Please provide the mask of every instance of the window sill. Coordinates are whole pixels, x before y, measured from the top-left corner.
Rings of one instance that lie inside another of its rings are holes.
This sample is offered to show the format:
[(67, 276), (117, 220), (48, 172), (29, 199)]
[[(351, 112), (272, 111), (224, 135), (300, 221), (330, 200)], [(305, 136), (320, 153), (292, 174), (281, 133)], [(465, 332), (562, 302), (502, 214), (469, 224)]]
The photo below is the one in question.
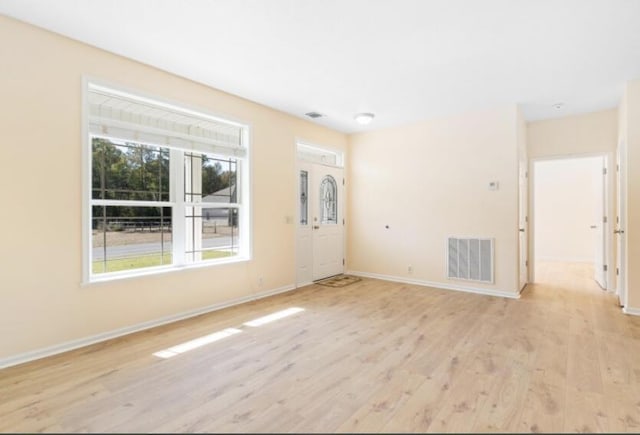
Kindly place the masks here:
[(81, 287), (86, 287), (104, 283), (126, 280), (177, 272), (187, 270), (227, 265), (251, 261), (249, 256), (239, 256), (231, 259), (215, 260), (205, 261), (197, 263), (177, 266), (164, 266), (144, 268), (136, 271), (114, 272), (99, 275), (91, 277), (81, 283)]

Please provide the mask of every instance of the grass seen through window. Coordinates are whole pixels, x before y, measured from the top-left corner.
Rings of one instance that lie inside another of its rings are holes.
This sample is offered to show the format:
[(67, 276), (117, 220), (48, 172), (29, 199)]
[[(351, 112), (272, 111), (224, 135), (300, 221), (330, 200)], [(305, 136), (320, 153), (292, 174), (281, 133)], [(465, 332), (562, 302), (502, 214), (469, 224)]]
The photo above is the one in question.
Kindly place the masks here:
[[(173, 256), (169, 253), (165, 253), (164, 256), (160, 254), (144, 255), (135, 257), (111, 259), (106, 261), (98, 260), (93, 261), (92, 270), (93, 273), (115, 272), (171, 264)], [(232, 252), (221, 250), (206, 250), (201, 253), (202, 260), (208, 260), (228, 257), (234, 255)]]

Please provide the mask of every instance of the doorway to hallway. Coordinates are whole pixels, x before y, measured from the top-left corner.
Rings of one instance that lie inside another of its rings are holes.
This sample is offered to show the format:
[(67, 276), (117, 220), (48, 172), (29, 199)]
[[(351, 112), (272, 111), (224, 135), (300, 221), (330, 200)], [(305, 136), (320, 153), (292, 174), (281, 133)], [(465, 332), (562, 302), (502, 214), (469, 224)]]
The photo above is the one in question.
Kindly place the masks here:
[(533, 162), (534, 230), (533, 234), (535, 275), (540, 274), (543, 264), (548, 271), (548, 263), (556, 264), (553, 269), (564, 263), (568, 269), (577, 264), (585, 265), (581, 270), (591, 270), (592, 278), (604, 291), (615, 286), (611, 274), (612, 260), (610, 235), (611, 197), (609, 189), (608, 157), (604, 155), (592, 156), (539, 160)]

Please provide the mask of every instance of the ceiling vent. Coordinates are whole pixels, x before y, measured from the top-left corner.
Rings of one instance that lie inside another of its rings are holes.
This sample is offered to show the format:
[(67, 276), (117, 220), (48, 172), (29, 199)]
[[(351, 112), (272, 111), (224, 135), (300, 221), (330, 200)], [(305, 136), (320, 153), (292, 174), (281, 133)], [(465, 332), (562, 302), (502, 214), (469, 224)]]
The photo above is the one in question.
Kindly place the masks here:
[(324, 115), (318, 112), (312, 112), (314, 111), (306, 113), (305, 114), (305, 115), (311, 118), (315, 119), (323, 117)]

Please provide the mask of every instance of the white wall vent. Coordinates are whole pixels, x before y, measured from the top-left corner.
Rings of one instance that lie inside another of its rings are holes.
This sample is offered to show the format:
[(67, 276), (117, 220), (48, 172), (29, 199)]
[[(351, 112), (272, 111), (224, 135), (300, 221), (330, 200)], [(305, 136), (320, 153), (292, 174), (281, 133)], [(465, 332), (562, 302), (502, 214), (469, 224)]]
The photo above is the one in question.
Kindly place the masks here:
[(493, 283), (494, 279), (493, 266), (493, 239), (479, 238), (465, 238), (449, 237), (447, 245), (447, 277), (450, 279), (459, 279), (489, 283)]

